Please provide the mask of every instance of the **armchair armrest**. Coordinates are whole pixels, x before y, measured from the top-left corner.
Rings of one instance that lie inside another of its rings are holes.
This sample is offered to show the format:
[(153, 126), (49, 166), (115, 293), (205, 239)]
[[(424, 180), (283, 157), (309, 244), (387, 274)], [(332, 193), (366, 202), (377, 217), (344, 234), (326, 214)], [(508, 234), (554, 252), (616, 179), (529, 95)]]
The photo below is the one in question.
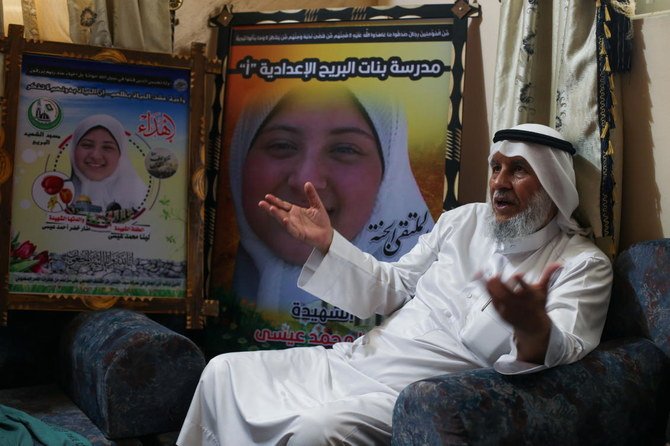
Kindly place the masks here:
[(191, 340), (157, 323), (140, 313), (121, 309), (114, 309), (105, 311), (81, 313), (67, 326), (61, 339), (60, 352), (61, 380), (66, 393), (109, 439), (133, 437), (176, 430), (180, 428), (205, 363), (204, 355)]
[(532, 374), (508, 376), (499, 374), (492, 369), (482, 369), (430, 378), (413, 383), (402, 391), (394, 408), (392, 444), (396, 446), (423, 444), (604, 444), (664, 444), (665, 431), (668, 415), (670, 364), (663, 352), (648, 339), (629, 338), (605, 342), (581, 361)]

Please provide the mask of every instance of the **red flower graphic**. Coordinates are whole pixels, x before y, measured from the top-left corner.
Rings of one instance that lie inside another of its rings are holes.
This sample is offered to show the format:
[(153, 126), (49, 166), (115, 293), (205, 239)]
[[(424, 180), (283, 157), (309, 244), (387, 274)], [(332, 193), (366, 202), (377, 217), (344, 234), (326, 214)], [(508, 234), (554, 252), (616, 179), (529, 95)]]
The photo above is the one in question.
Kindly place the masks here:
[(11, 257), (18, 258), (24, 260), (30, 258), (33, 254), (35, 252), (36, 246), (29, 241), (25, 241), (17, 248), (11, 251)]
[(11, 243), (10, 258), (10, 272), (26, 272), (31, 271), (35, 273), (44, 273), (48, 272), (49, 258), (49, 253), (46, 249), (36, 254), (36, 245), (28, 240), (19, 243), (19, 233), (13, 239)]
[(38, 262), (30, 268), (32, 272), (39, 273), (43, 272), (42, 270), (44, 265), (48, 264), (49, 260), (49, 256), (48, 251), (44, 250), (39, 253), (32, 258)]

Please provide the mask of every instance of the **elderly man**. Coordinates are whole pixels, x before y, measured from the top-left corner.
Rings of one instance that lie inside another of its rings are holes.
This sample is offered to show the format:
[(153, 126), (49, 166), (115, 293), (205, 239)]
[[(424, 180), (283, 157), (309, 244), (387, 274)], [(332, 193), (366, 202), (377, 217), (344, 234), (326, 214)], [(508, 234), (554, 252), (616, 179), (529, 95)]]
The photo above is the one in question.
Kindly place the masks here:
[(578, 202), (571, 156), (575, 149), (554, 130), (537, 124), (526, 124), (496, 133), (490, 155), (490, 203), (468, 204), (443, 214), (432, 231), (420, 238), (416, 246), (396, 263), (382, 263), (354, 247), (332, 228), (327, 214), (312, 183), (304, 184), (308, 207), (301, 207), (270, 195), (258, 205), (273, 215), (291, 234), (315, 247), (299, 278), (299, 286), (324, 300), (364, 319), (376, 313), (389, 316), (384, 323), (352, 343), (338, 343), (331, 350), (318, 347), (224, 354), (213, 359), (204, 371), (178, 441), (180, 446), (229, 444), (350, 445), (387, 444), (390, 440), (392, 409), (400, 390), (413, 381), (436, 375), (489, 366), (504, 374), (528, 373), (579, 360), (598, 344), (606, 315), (612, 277), (610, 262), (586, 237), (571, 216)]

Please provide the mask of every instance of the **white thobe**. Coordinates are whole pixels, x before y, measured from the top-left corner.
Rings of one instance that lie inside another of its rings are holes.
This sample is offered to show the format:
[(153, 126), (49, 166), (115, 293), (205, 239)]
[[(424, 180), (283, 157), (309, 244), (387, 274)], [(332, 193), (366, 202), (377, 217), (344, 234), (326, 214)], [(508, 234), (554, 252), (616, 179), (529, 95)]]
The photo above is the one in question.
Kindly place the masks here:
[[(610, 260), (585, 237), (563, 233), (555, 221), (528, 237), (502, 245), (490, 237), (487, 224), (491, 212), (489, 204), (469, 204), (443, 214), (432, 231), (422, 236), (416, 246), (396, 263), (383, 263), (357, 249), (336, 232), (327, 255), (314, 251), (303, 268), (298, 285), (322, 299), (364, 319), (376, 313), (389, 316), (383, 324), (351, 343), (336, 343), (332, 349), (309, 347), (270, 351), (230, 353), (213, 358), (204, 371), (179, 438), (179, 446), (231, 444), (284, 444), (307, 445), (334, 444), (385, 444), (390, 440), (392, 410), (399, 391), (413, 381), (437, 375), (490, 366), (505, 374), (532, 372), (580, 359), (598, 345), (604, 323), (610, 294), (612, 275)], [(556, 261), (563, 265), (550, 282), (546, 309), (553, 324), (544, 364), (530, 364), (517, 360), (510, 327), (496, 317), (481, 278), (499, 274), (505, 280), (520, 272), (528, 283), (536, 282), (547, 265)]]

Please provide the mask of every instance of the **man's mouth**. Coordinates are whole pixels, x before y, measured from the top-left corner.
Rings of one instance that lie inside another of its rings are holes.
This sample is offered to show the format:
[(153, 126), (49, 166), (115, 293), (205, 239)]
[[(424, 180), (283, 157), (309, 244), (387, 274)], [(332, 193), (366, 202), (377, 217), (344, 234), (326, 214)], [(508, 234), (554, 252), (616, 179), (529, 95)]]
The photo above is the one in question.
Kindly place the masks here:
[(517, 206), (519, 202), (515, 198), (506, 194), (499, 193), (495, 193), (493, 199), (493, 204), (495, 209), (499, 210), (503, 210), (513, 206)]
[(502, 199), (495, 199), (494, 202), (496, 206), (504, 206), (515, 205), (516, 203), (510, 200)]

